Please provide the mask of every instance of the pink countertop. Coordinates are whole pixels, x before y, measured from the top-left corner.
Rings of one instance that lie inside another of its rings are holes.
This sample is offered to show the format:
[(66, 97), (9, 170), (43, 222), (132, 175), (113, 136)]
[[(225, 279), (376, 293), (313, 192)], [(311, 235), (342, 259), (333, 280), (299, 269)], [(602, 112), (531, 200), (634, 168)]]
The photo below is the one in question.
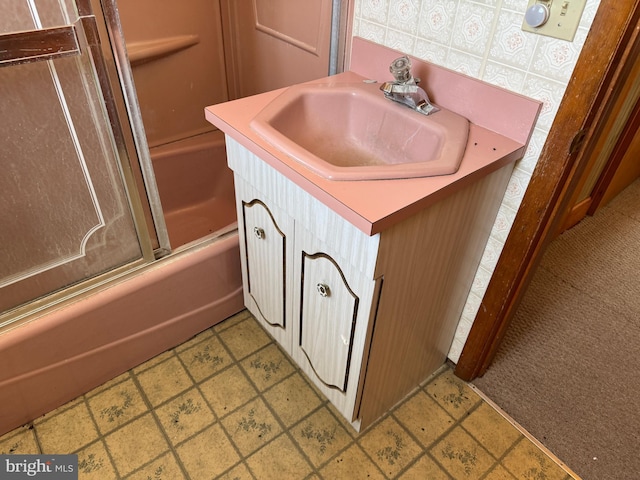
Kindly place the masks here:
[[(282, 89), (233, 101), (210, 106), (205, 109), (206, 119), (296, 184), (367, 234), (372, 235), (382, 231), (496, 170), (522, 157), (539, 109), (539, 103), (526, 99), (534, 104), (535, 114), (530, 117), (527, 135), (517, 132), (509, 136), (497, 133), (475, 123), (471, 124), (466, 152), (458, 172), (452, 175), (407, 179), (356, 181), (335, 181), (326, 179), (312, 172), (271, 145), (250, 128), (249, 124), (256, 114), (281, 93)], [(308, 83), (351, 83), (367, 78), (350, 71)], [(485, 83), (469, 79), (485, 88)], [(450, 105), (445, 106), (451, 110), (461, 113)], [(375, 53), (377, 48), (370, 49), (367, 43), (367, 48)], [(387, 77), (375, 80), (386, 81)], [(510, 92), (502, 91), (508, 96)], [(455, 72), (447, 72), (457, 76)]]

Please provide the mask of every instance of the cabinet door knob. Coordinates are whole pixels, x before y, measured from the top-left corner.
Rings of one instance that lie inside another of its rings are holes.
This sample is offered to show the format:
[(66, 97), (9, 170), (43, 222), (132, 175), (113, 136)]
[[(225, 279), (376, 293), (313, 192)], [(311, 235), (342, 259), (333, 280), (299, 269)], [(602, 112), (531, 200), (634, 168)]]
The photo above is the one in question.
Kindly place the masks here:
[(264, 229), (258, 227), (254, 227), (254, 235), (259, 239), (264, 239), (265, 237), (265, 233)]
[(322, 283), (318, 283), (317, 286), (317, 290), (322, 297), (326, 297), (330, 296), (330, 289), (328, 285)]

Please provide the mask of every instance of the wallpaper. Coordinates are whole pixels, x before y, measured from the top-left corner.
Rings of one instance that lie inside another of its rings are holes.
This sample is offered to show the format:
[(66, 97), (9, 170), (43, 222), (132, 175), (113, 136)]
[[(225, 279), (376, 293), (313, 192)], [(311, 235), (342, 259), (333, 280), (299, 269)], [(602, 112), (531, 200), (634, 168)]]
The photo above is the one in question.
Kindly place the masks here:
[(361, 37), (541, 101), (543, 107), (524, 158), (517, 163), (464, 309), (449, 355), (452, 361), (457, 362), (491, 277), (557, 111), (598, 7), (600, 0), (587, 0), (578, 30), (572, 42), (556, 39), (522, 31), (521, 27), (527, 5), (527, 0), (356, 0), (353, 35)]

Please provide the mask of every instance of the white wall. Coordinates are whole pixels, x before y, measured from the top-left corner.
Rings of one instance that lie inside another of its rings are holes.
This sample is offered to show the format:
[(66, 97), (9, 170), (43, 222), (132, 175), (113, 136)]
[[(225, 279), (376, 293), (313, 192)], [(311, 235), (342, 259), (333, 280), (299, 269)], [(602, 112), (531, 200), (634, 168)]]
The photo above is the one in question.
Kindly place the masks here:
[(452, 361), (457, 362), (497, 262), (571, 75), (598, 7), (600, 0), (588, 0), (575, 38), (572, 43), (522, 31), (521, 27), (528, 0), (355, 0), (355, 12), (353, 34), (519, 93), (544, 102), (542, 110), (525, 157), (517, 163), (461, 318), (449, 356)]

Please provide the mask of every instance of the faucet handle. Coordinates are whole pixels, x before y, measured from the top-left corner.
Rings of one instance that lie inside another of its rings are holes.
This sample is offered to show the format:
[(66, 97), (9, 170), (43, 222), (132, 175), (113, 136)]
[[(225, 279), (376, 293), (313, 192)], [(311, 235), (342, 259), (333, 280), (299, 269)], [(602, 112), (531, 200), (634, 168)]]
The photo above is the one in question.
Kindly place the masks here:
[(390, 71), (397, 82), (405, 83), (410, 81), (412, 77), (410, 70), (411, 68), (411, 63), (408, 57), (405, 55), (394, 60), (391, 64), (389, 68)]

